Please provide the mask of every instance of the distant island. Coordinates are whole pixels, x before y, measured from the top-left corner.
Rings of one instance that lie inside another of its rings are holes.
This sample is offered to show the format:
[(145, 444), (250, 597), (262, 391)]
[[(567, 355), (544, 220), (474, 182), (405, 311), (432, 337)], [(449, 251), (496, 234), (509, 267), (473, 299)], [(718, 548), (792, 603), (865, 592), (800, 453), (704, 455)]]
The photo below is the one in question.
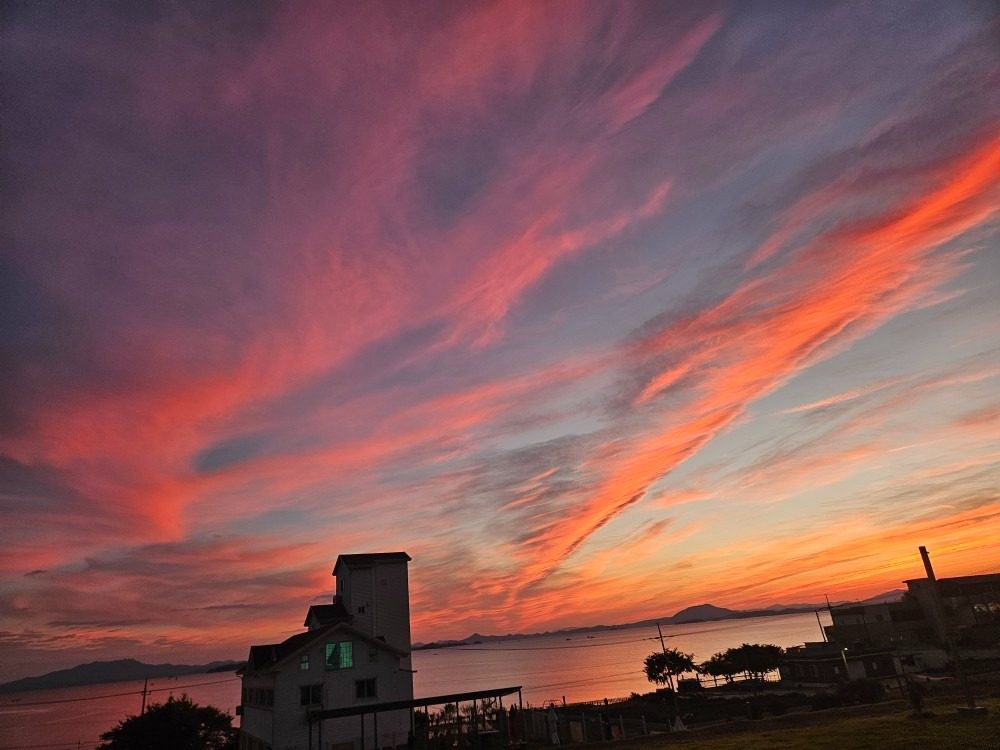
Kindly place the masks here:
[(148, 664), (132, 659), (92, 662), (34, 677), (30, 677), (0, 684), (0, 693), (72, 687), (85, 685), (179, 676), (193, 674), (230, 672), (242, 667), (245, 662), (225, 661), (217, 661), (199, 665)]
[[(131, 658), (122, 660), (93, 662), (39, 676), (25, 678), (0, 684), (0, 693), (4, 693), (69, 687), (216, 672), (233, 672), (243, 667), (246, 662), (232, 661), (217, 661), (199, 665), (147, 664)], [(804, 613), (826, 608), (826, 604), (773, 605), (764, 609), (746, 610), (733, 610), (706, 603), (687, 607), (673, 615), (622, 624), (573, 627), (550, 631), (531, 633), (511, 633), (504, 635), (483, 635), (475, 633), (460, 640), (441, 640), (428, 643), (414, 643), (411, 649), (418, 650), (464, 646), (514, 639), (551, 635), (572, 635), (577, 633), (614, 630), (663, 624), (680, 624)], [(857, 603), (866, 604), (897, 600), (902, 596), (903, 590), (893, 590)]]
[[(473, 645), (514, 639), (558, 635), (572, 635), (576, 633), (623, 629), (657, 625), (672, 625), (725, 620), (807, 613), (826, 608), (826, 602), (819, 604), (772, 605), (766, 608), (750, 610), (736, 610), (720, 607), (707, 603), (686, 607), (673, 615), (620, 624), (572, 627), (549, 631), (529, 633), (510, 633), (503, 635), (484, 635), (476, 633), (459, 640), (444, 640), (413, 644), (412, 650), (421, 650)], [(870, 604), (897, 600), (903, 595), (903, 590), (895, 589), (855, 603)], [(833, 602), (837, 606), (848, 602)]]

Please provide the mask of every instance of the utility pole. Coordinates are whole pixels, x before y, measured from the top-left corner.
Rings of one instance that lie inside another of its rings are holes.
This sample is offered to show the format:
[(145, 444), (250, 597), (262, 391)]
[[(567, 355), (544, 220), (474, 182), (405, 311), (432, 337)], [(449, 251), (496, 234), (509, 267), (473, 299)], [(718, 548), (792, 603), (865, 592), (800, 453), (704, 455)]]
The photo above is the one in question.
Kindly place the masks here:
[(948, 622), (939, 583), (935, 575), (930, 559), (929, 552), (925, 546), (919, 546), (919, 550), (928, 579), (933, 601), (942, 626), (945, 639), (953, 661), (956, 675), (966, 699), (967, 707), (970, 711), (976, 711), (977, 709), (974, 697), (963, 670), (960, 654), (954, 633)]
[(146, 699), (148, 691), (147, 689), (148, 685), (148, 677), (144, 679), (144, 684), (142, 692), (142, 699), (140, 715), (144, 715), (145, 711), (146, 703)]
[(818, 610), (815, 610), (814, 613), (816, 617), (817, 623), (819, 627), (823, 641), (823, 642), (827, 642), (827, 637), (824, 629), (821, 622)]
[[(675, 711), (675, 723), (672, 728), (672, 731), (682, 731), (686, 729), (681, 719), (679, 705), (679, 699), (678, 695), (679, 689), (679, 681), (675, 686), (672, 673), (667, 673), (669, 678), (672, 691)], [(666, 656), (667, 652), (665, 645), (664, 637), (659, 623), (657, 621), (657, 628), (662, 651)]]

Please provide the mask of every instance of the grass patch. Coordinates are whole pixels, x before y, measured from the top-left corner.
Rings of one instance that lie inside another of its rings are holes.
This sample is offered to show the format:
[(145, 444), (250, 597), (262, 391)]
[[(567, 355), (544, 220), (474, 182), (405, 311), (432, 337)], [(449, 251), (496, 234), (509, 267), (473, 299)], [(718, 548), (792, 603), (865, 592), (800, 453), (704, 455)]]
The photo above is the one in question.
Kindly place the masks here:
[(907, 712), (900, 711), (872, 716), (842, 716), (825, 718), (814, 715), (815, 724), (781, 727), (772, 722), (721, 735), (700, 737), (698, 732), (682, 735), (663, 735), (615, 744), (615, 750), (650, 750), (675, 747), (679, 750), (869, 750), (911, 750), (915, 748), (961, 748), (971, 750), (1000, 750), (1000, 702), (993, 700), (982, 703), (990, 709), (985, 717), (960, 717), (953, 702), (936, 702), (928, 707), (934, 715), (923, 718), (914, 718)]

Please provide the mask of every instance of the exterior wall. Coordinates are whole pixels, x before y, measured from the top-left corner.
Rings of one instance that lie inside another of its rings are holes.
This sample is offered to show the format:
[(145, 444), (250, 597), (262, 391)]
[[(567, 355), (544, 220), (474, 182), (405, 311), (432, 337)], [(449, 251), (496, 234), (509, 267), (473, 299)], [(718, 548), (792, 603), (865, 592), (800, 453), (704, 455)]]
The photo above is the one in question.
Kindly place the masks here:
[(411, 648), (408, 585), (408, 567), (407, 562), (376, 560), (366, 564), (343, 565), (338, 568), (337, 585), (338, 595), (342, 596), (345, 607), (353, 617), (352, 626), (376, 638), (384, 638), (389, 644), (407, 652)]
[(408, 581), (408, 567), (406, 563), (397, 562), (393, 563), (378, 562), (374, 569), (373, 581), (374, 595), (374, 619), (375, 635), (385, 637), (388, 643), (399, 649), (409, 652), (411, 647)]
[(353, 618), (352, 626), (369, 635), (375, 637), (372, 581), (373, 577), (373, 566), (357, 567), (348, 568), (345, 566), (341, 568), (343, 575), (338, 577), (338, 591), (340, 587), (341, 576), (344, 578), (344, 603), (347, 610)]
[[(400, 669), (400, 658), (376, 646), (376, 661), (370, 660), (368, 643), (357, 640), (353, 641), (353, 667), (339, 670), (325, 670), (325, 649), (327, 641), (349, 640), (349, 636), (335, 632), (287, 660), (282, 666), (276, 682), (275, 695), (273, 750), (308, 750), (309, 744), (307, 709), (300, 702), (301, 686), (322, 684), (322, 708), (340, 708), (387, 701), (412, 699), (412, 674)], [(323, 721), (322, 736), (322, 750), (345, 743), (360, 749), (361, 717)], [(379, 747), (405, 745), (410, 727), (410, 711), (404, 710), (378, 715)], [(377, 692), (376, 697), (357, 699), (355, 681), (376, 678)], [(373, 717), (367, 716), (365, 747), (374, 748)], [(313, 749), (319, 750), (319, 727), (317, 723), (313, 728)], [(300, 657), (303, 653), (309, 656), (309, 670), (300, 669)]]
[(936, 602), (931, 582), (925, 578), (907, 582), (908, 592), (917, 602), (931, 630), (933, 641), (939, 645), (947, 644), (947, 632), (945, 624), (942, 618), (942, 614)]
[[(275, 691), (275, 683), (274, 676), (265, 674), (245, 677), (243, 681), (241, 704), (242, 710), (240, 725), (241, 734), (266, 744), (270, 745), (273, 737), (273, 727), (274, 707), (261, 705), (259, 701), (254, 699), (250, 691), (259, 690), (270, 690)], [(275, 704), (278, 696), (275, 692)]]
[(910, 649), (901, 650), (900, 654), (901, 672), (906, 673), (921, 672), (928, 669), (934, 670), (943, 669), (949, 664), (949, 657), (947, 652), (942, 649), (932, 648)]
[(895, 676), (901, 670), (900, 665), (892, 653), (882, 651), (866, 653), (851, 653), (841, 654), (837, 645), (817, 644), (812, 647), (802, 647), (791, 649), (779, 666), (779, 673), (782, 680), (795, 683), (812, 684), (833, 684), (845, 681), (845, 655), (846, 657), (846, 679), (851, 680), (867, 678), (882, 679)]

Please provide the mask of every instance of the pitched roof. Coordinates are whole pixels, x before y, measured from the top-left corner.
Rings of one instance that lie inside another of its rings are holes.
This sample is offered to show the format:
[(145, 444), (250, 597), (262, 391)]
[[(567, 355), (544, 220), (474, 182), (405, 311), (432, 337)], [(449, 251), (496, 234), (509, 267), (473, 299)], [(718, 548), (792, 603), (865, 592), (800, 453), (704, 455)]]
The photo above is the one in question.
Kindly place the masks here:
[(376, 562), (389, 562), (393, 561), (408, 562), (412, 559), (406, 552), (397, 552), (364, 553), (354, 554), (343, 554), (338, 556), (333, 569), (335, 574), (338, 567), (343, 564), (349, 567), (358, 567), (370, 565)]
[(260, 670), (274, 665), (283, 660), (294, 652), (307, 645), (325, 633), (324, 628), (311, 631), (307, 631), (295, 635), (278, 644), (252, 645), (249, 653), (247, 671), (251, 672)]
[(293, 656), (315, 641), (341, 632), (400, 657), (408, 655), (407, 651), (395, 647), (378, 638), (373, 637), (343, 622), (339, 622), (328, 626), (296, 634), (279, 644), (251, 645), (246, 674), (277, 667), (280, 663)]
[(350, 614), (339, 600), (336, 600), (330, 604), (310, 606), (303, 625), (309, 627), (310, 621), (314, 616), (320, 627), (337, 623), (338, 622), (349, 622), (353, 619)]

